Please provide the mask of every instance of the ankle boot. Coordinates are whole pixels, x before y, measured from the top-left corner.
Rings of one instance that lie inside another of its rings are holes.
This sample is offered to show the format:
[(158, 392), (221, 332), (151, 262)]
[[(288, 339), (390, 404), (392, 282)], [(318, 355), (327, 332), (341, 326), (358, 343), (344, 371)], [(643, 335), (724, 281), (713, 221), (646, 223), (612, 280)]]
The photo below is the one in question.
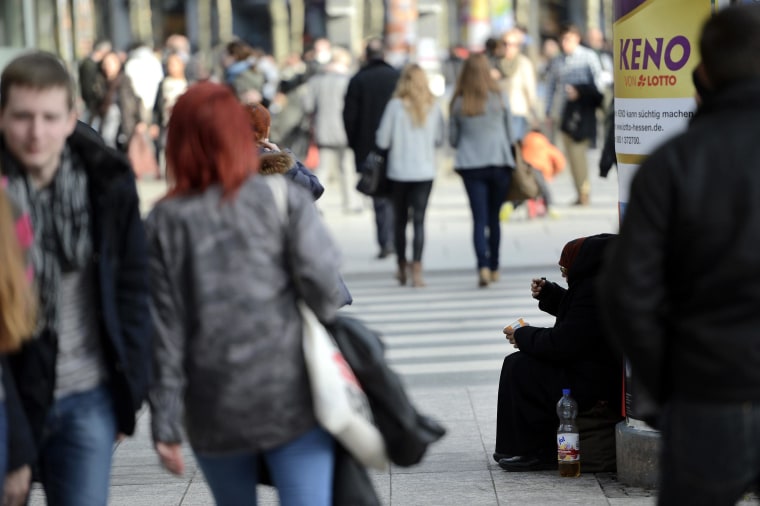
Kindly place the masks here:
[(484, 287), (488, 286), (488, 285), (491, 280), (491, 272), (488, 267), (484, 267), (479, 269), (479, 274), (478, 287)]
[(401, 286), (405, 286), (407, 282), (407, 262), (404, 260), (398, 260), (398, 266), (397, 271), (395, 276)]
[(415, 261), (412, 265), (412, 287), (422, 287), (426, 286), (426, 285), (422, 277), (422, 269), (421, 262)]

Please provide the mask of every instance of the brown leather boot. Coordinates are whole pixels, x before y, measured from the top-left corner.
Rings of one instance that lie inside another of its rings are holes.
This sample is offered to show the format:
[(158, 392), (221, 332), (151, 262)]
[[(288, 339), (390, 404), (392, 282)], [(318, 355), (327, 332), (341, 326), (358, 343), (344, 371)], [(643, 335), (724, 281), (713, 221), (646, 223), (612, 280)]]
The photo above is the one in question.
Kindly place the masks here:
[(395, 276), (401, 286), (405, 286), (407, 282), (407, 262), (404, 260), (398, 260), (398, 266), (397, 271)]
[(421, 262), (415, 261), (412, 265), (412, 287), (422, 287), (427, 286), (422, 277), (422, 269)]
[(491, 280), (491, 271), (488, 267), (484, 267), (479, 269), (479, 274), (478, 287), (487, 287)]

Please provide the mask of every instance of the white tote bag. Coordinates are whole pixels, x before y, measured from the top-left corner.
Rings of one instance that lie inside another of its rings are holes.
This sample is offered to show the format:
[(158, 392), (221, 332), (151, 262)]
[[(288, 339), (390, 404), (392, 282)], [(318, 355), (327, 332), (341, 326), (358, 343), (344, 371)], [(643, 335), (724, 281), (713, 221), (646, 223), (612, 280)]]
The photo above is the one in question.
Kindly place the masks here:
[[(384, 471), (389, 463), (383, 437), (373, 422), (372, 412), (367, 397), (353, 372), (332, 338), (313, 312), (304, 301), (298, 300), (298, 307), (302, 318), (304, 355), (313, 401), (315, 416), (320, 425), (332, 435), (358, 461), (365, 466)], [(285, 223), (287, 223), (287, 184), (281, 175), (266, 175), (266, 180), (272, 190), (277, 208)]]
[(385, 470), (388, 462), (384, 441), (381, 434), (373, 422), (372, 412), (367, 397), (357, 379), (332, 338), (314, 314), (303, 301), (298, 301), (303, 323), (303, 346), (306, 365), (309, 377), (316, 420), (330, 433), (363, 465), (380, 470)]

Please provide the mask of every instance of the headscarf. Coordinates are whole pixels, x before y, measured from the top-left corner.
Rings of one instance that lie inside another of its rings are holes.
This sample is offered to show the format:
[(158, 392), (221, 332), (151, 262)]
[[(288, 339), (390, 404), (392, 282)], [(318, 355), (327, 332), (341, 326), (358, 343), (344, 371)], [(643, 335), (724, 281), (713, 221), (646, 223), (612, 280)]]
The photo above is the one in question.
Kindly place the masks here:
[(585, 237), (581, 237), (568, 242), (563, 249), (559, 261), (559, 265), (569, 271), (578, 254), (585, 239)]

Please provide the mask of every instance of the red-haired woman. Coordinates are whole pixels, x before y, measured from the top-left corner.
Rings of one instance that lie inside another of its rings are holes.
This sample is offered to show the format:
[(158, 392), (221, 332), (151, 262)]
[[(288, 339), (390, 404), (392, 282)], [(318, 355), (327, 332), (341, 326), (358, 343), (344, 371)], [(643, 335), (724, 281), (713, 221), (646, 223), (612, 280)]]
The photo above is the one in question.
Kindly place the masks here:
[(254, 142), (258, 149), (260, 163), (259, 170), (262, 174), (280, 173), (285, 175), (306, 188), (312, 193), (314, 200), (319, 199), (324, 192), (324, 188), (315, 174), (301, 163), (289, 149), (282, 150), (275, 144), (271, 142), (269, 138), (271, 127), (271, 116), (269, 110), (261, 104), (245, 104), (244, 107), (248, 114)]
[(265, 461), (284, 505), (330, 505), (335, 442), (315, 421), (303, 356), (301, 320), (295, 301), (303, 299), (323, 321), (330, 321), (344, 300), (338, 285), (338, 253), (313, 204), (311, 195), (298, 185), (287, 182), (287, 220), (282, 220), (273, 194), (263, 177), (256, 177), (256, 152), (247, 114), (227, 86), (206, 82), (193, 86), (177, 101), (169, 124), (166, 155), (170, 190), (148, 218), (153, 310), (157, 332), (155, 342), (155, 380), (150, 395), (154, 441), (163, 465), (176, 474), (185, 469), (180, 446), (184, 426), (193, 450), (217, 504), (255, 504), (259, 457)]

